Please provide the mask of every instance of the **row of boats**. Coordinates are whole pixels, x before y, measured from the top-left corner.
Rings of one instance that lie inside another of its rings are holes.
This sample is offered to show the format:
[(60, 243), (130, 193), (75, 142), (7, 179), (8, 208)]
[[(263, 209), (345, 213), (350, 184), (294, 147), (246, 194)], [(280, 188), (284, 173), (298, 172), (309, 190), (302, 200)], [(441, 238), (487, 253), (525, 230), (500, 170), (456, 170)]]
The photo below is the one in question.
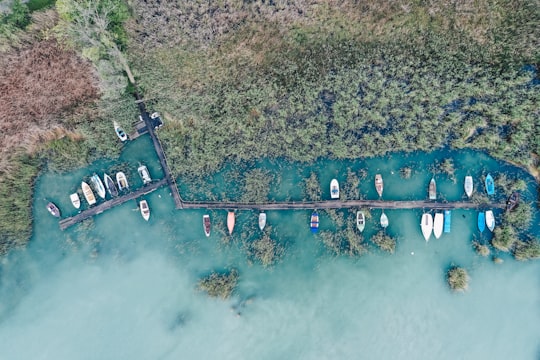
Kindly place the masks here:
[[(229, 235), (232, 235), (235, 225), (235, 211), (228, 211), (227, 218), (227, 224)], [(209, 237), (211, 232), (211, 226), (210, 215), (206, 214), (203, 217), (203, 228), (206, 236)], [(261, 231), (263, 231), (266, 225), (266, 213), (260, 212), (258, 219), (258, 224)]]

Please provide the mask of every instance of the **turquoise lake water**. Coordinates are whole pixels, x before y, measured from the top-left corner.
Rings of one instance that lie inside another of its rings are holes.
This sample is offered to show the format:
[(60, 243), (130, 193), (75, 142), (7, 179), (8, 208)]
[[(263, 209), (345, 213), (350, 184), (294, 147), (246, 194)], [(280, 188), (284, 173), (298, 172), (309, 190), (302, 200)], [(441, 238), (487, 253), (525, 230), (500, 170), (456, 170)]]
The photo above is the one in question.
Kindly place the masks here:
[[(117, 162), (101, 162), (69, 174), (43, 174), (37, 182), (34, 204), (34, 235), (27, 249), (11, 252), (0, 263), (0, 359), (540, 359), (540, 261), (518, 262), (506, 254), (496, 254), (505, 260), (501, 265), (475, 254), (471, 246), (472, 239), (489, 240), (487, 230), (480, 239), (476, 226), (476, 210), (457, 210), (452, 212), (452, 232), (425, 243), (419, 225), (422, 210), (385, 210), (390, 220), (389, 233), (399, 237), (395, 254), (389, 255), (370, 247), (370, 253), (357, 258), (332, 256), (308, 229), (310, 211), (268, 212), (268, 224), (286, 248), (282, 261), (267, 269), (249, 262), (237, 241), (225, 246), (221, 239), (225, 230), (226, 211), (211, 211), (213, 226), (211, 238), (204, 237), (202, 221), (203, 210), (176, 210), (166, 186), (145, 197), (151, 208), (150, 222), (142, 220), (134, 200), (97, 216), (91, 224), (75, 226), (62, 233), (56, 220), (46, 212), (44, 197), (55, 202), (67, 217), (78, 212), (70, 205), (69, 194), (78, 188), (82, 179), (95, 172), (125, 170), (133, 188), (142, 185), (135, 170), (139, 161), (147, 164), (154, 179), (163, 176), (147, 136), (129, 144)], [(451, 202), (463, 198), (462, 178), (470, 173), (478, 186), (482, 174), (507, 171), (526, 180), (530, 186), (523, 196), (527, 202), (535, 199), (536, 189), (532, 178), (520, 170), (496, 161), (481, 153), (440, 151), (429, 154), (398, 155), (358, 162), (323, 161), (307, 169), (290, 163), (265, 164), (283, 178), (272, 190), (275, 199), (301, 199), (298, 182), (312, 170), (318, 173), (325, 199), (330, 197), (328, 185), (332, 177), (345, 183), (347, 167), (367, 169), (368, 177), (360, 186), (364, 198), (376, 198), (372, 178), (377, 171), (384, 175), (384, 199), (425, 199), (430, 176), (429, 167), (435, 159), (454, 157), (457, 183), (438, 173), (438, 192)], [(227, 301), (212, 299), (196, 290), (197, 280), (210, 272), (231, 267), (239, 268), (240, 280), (235, 295)], [(467, 268), (471, 279), (467, 293), (449, 292), (444, 273), (452, 263)], [(257, 229), (257, 212), (237, 212), (237, 223)], [(409, 181), (399, 178), (399, 169), (404, 165), (414, 166), (415, 172)], [(373, 210), (365, 231), (374, 233), (381, 210)], [(327, 215), (321, 213), (321, 230), (333, 226)], [(226, 178), (216, 175), (217, 187), (227, 189)], [(538, 237), (539, 218), (537, 212), (531, 231)]]

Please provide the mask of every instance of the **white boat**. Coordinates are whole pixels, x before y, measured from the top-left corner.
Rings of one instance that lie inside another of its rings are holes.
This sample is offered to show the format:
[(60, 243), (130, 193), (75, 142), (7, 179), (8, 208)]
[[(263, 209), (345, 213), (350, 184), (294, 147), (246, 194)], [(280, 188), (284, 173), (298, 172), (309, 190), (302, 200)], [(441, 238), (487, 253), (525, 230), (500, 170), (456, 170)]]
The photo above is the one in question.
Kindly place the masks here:
[(426, 241), (429, 241), (433, 228), (433, 219), (432, 215), (428, 213), (425, 213), (422, 215), (421, 226), (422, 233)]
[(259, 215), (259, 227), (262, 232), (265, 227), (266, 223), (266, 213), (262, 212)]
[(472, 176), (466, 176), (465, 178), (464, 187), (466, 195), (470, 198), (472, 196), (473, 190), (473, 180)]
[(139, 206), (141, 214), (144, 219), (144, 220), (148, 221), (150, 216), (150, 210), (148, 204), (146, 200), (142, 200), (139, 202)]
[(121, 127), (116, 121), (113, 121), (115, 132), (119, 139), (123, 142), (129, 139), (127, 135)]
[(330, 188), (331, 198), (334, 199), (339, 199), (339, 184), (337, 180), (336, 179), (332, 179), (330, 184)]
[(106, 195), (106, 193), (104, 185), (102, 181), (98, 175), (94, 173), (91, 178), (91, 181), (94, 187), (94, 189), (100, 197), (104, 199)]
[(381, 227), (386, 228), (389, 224), (388, 218), (384, 212), (384, 210), (381, 215), (380, 220)]
[(444, 221), (444, 217), (443, 213), (436, 213), (434, 218), (433, 227), (433, 233), (436, 239), (439, 239), (442, 234), (443, 230)]
[(80, 199), (78, 193), (73, 193), (70, 195), (70, 199), (73, 205), (76, 209), (79, 209), (80, 207)]
[(360, 211), (357, 211), (356, 216), (356, 221), (357, 227), (360, 232), (364, 232), (363, 231), (365, 227), (365, 216), (364, 212)]
[(383, 182), (382, 175), (380, 174), (376, 174), (375, 179), (375, 184), (376, 190), (380, 198), (381, 196), (382, 198), (383, 190)]
[(211, 226), (210, 216), (206, 214), (204, 215), (203, 216), (203, 226), (205, 234), (208, 238), (210, 236)]
[(118, 189), (117, 189), (115, 184), (111, 177), (107, 174), (105, 172), (104, 176), (105, 188), (106, 186), (107, 190), (112, 197), (114, 197), (118, 196)]
[(428, 191), (429, 199), (432, 200), (436, 200), (436, 183), (434, 178), (432, 178), (429, 184)]
[(138, 168), (138, 172), (145, 185), (151, 182), (152, 180), (150, 176), (149, 172), (146, 166), (144, 165), (140, 165)]
[(492, 232), (494, 230), (495, 226), (495, 220), (494, 215), (492, 210), (487, 210), (485, 213), (485, 220), (487, 228)]
[(129, 186), (126, 175), (122, 172), (118, 172), (116, 175), (116, 179), (118, 186), (119, 190), (121, 191), (129, 188)]
[(82, 189), (83, 193), (84, 196), (89, 205), (92, 205), (96, 203), (96, 199), (93, 192), (91, 188), (87, 183), (83, 181), (81, 184)]
[(55, 217), (60, 217), (61, 215), (60, 211), (56, 205), (54, 203), (50, 202), (49, 202), (46, 207), (49, 212), (49, 213)]
[(234, 211), (230, 211), (228, 212), (227, 221), (227, 225), (229, 232), (230, 235), (232, 235), (233, 229), (234, 231), (235, 221), (235, 215)]

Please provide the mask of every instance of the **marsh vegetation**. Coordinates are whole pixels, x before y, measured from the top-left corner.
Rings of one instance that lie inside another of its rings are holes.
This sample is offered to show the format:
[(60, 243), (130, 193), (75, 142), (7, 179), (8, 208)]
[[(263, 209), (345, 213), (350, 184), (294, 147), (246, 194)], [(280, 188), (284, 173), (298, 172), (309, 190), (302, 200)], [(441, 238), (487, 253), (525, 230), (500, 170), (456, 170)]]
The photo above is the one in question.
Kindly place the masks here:
[(221, 273), (213, 272), (199, 280), (198, 289), (205, 292), (212, 297), (217, 297), (223, 299), (228, 299), (233, 293), (237, 285), (239, 275), (237, 269), (231, 269)]
[(464, 291), (468, 289), (469, 277), (467, 271), (463, 268), (456, 266), (452, 266), (447, 272), (447, 281), (450, 287), (454, 291)]

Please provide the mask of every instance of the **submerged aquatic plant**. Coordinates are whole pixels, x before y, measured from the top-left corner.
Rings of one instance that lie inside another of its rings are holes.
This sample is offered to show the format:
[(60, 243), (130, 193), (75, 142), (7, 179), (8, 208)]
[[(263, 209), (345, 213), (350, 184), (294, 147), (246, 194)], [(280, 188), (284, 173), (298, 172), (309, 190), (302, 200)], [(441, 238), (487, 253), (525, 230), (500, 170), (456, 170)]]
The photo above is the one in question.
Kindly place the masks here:
[(517, 240), (517, 235), (515, 230), (512, 226), (508, 225), (505, 225), (494, 228), (493, 237), (491, 241), (492, 245), (499, 250), (507, 252), (510, 251), (512, 247)]
[(266, 231), (260, 239), (251, 242), (245, 243), (246, 251), (249, 257), (258, 261), (264, 266), (262, 267), (267, 267), (273, 264), (282, 256), (284, 252), (284, 248), (280, 245), (274, 240), (269, 236), (270, 229), (266, 229)]
[(490, 250), (488, 246), (480, 243), (476, 241), (473, 241), (473, 246), (477, 254), (478, 254), (485, 257), (489, 255), (490, 254)]
[(518, 241), (516, 242), (513, 250), (513, 254), (516, 259), (521, 261), (535, 259), (540, 259), (540, 242), (536, 239), (531, 239), (524, 241)]
[(467, 271), (463, 268), (455, 266), (452, 266), (447, 273), (447, 280), (450, 287), (453, 291), (463, 291), (467, 290), (468, 286), (469, 278)]
[(396, 245), (396, 239), (386, 234), (384, 230), (382, 230), (378, 232), (378, 233), (371, 237), (371, 241), (379, 247), (380, 249), (390, 253), (394, 253)]
[(404, 179), (410, 179), (412, 175), (413, 171), (414, 170), (410, 167), (406, 166), (407, 167), (402, 167), (399, 171), (400, 177)]
[(198, 287), (199, 290), (207, 292), (209, 296), (214, 297), (218, 297), (222, 299), (226, 299), (230, 297), (234, 291), (237, 285), (239, 275), (237, 269), (232, 269), (224, 273), (213, 272), (209, 275), (199, 280)]

